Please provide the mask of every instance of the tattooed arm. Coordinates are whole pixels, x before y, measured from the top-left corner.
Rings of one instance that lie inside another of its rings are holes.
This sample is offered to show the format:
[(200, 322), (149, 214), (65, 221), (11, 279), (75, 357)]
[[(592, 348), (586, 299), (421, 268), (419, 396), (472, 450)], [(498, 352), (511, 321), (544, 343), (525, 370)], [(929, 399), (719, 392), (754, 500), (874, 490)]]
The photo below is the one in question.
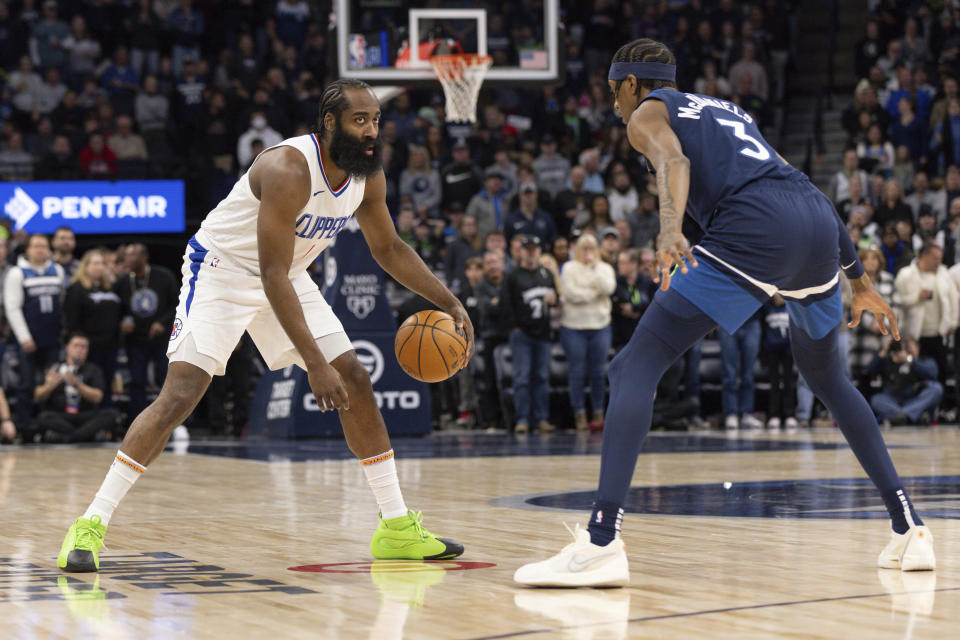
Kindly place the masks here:
[(690, 162), (683, 153), (679, 140), (671, 128), (665, 104), (658, 100), (648, 100), (633, 112), (627, 126), (628, 138), (632, 146), (646, 157), (656, 172), (660, 203), (660, 231), (657, 241), (657, 253), (658, 269), (654, 277), (654, 282), (660, 282), (662, 290), (668, 290), (670, 281), (670, 272), (675, 264), (679, 264), (682, 272), (687, 273), (687, 263), (696, 268), (697, 263), (682, 232), (682, 223), (687, 201), (690, 179)]

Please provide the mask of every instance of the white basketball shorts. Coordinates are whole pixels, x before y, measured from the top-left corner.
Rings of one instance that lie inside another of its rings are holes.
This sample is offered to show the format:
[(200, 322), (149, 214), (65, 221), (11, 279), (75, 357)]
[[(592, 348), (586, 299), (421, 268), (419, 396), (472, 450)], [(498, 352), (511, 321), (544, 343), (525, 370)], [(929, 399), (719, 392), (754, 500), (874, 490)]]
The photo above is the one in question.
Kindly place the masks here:
[[(280, 324), (267, 299), (260, 278), (243, 271), (205, 246), (194, 236), (189, 242), (184, 255), (181, 292), (167, 351), (170, 362), (185, 361), (201, 368), (211, 375), (223, 375), (228, 360), (245, 330), (249, 333), (269, 368), (275, 370), (293, 364), (306, 368), (303, 359)], [(328, 363), (353, 348), (341, 324), (309, 275), (305, 271), (291, 280), (302, 307), (307, 324)]]

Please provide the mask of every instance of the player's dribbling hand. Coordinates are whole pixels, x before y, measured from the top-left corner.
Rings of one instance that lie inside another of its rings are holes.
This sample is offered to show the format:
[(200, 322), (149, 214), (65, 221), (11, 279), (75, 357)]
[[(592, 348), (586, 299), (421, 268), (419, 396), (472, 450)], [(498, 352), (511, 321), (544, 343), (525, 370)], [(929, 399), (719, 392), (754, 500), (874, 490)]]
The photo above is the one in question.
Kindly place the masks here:
[(666, 232), (658, 234), (657, 243), (657, 250), (656, 254), (657, 266), (653, 276), (653, 281), (660, 284), (660, 288), (664, 291), (669, 289), (671, 276), (670, 275), (674, 265), (679, 265), (682, 274), (688, 272), (688, 262), (690, 267), (697, 267), (698, 263), (692, 252), (686, 239), (681, 232)]
[(474, 329), (468, 314), (462, 304), (459, 304), (452, 309), (447, 310), (453, 319), (456, 325), (458, 333), (462, 335), (466, 341), (466, 356), (463, 360), (461, 368), (465, 367), (467, 363), (473, 355), (475, 347), (474, 338)]
[[(855, 291), (851, 300), (851, 308), (852, 320), (848, 324), (848, 328), (854, 328), (860, 324), (863, 311), (870, 311), (874, 315), (881, 334), (885, 335), (892, 334), (894, 340), (900, 341), (900, 335), (897, 318), (890, 307), (872, 287), (868, 289)], [(886, 326), (889, 325), (889, 332)]]
[(349, 410), (349, 400), (345, 385), (338, 371), (330, 363), (326, 363), (308, 370), (308, 380), (318, 405), (321, 412), (340, 409)]

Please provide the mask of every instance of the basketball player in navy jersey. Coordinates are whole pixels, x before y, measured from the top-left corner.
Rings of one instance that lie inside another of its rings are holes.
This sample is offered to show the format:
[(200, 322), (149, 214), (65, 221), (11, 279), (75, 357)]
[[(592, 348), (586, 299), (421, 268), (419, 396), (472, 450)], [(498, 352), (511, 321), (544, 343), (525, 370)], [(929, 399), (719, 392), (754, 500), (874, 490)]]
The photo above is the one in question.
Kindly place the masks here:
[[(398, 236), (385, 201), (386, 185), (381, 163), (379, 134), (380, 104), (369, 86), (358, 80), (337, 80), (326, 87), (320, 101), (319, 132), (287, 139), (261, 153), (224, 199), (210, 212), (188, 244), (183, 260), (183, 283), (168, 350), (170, 369), (157, 399), (135, 418), (93, 502), (69, 529), (58, 557), (58, 567), (71, 572), (97, 571), (107, 525), (120, 500), (164, 448), (174, 428), (192, 412), (215, 375), (220, 375), (242, 334), (248, 331), (271, 370), (295, 364), (304, 369), (321, 411), (338, 410), (347, 443), (360, 462), (378, 504), (380, 520), (369, 547), (377, 559), (449, 559), (464, 552), (461, 544), (434, 536), (422, 526), (422, 515), (407, 509), (399, 485), (393, 450), (368, 377), (341, 325), (306, 270), (354, 214), (375, 259), (396, 280), (451, 314), (473, 350), (473, 330), (463, 305)], [(185, 525), (174, 521), (170, 535)]]
[[(608, 78), (631, 145), (644, 156), (656, 174), (660, 198), (660, 230), (657, 255), (660, 288), (629, 341), (609, 366), (610, 401), (605, 420), (599, 487), (587, 530), (576, 528), (575, 541), (551, 559), (523, 566), (514, 573), (517, 583), (538, 586), (623, 586), (629, 583), (628, 562), (619, 533), (623, 510), (640, 447), (649, 431), (656, 385), (667, 368), (701, 337), (718, 325), (732, 333), (777, 291), (785, 299), (791, 320), (790, 335), (795, 362), (811, 387), (829, 409), (862, 466), (880, 492), (892, 521), (892, 538), (877, 560), (881, 568), (928, 571), (936, 568), (931, 535), (915, 511), (894, 468), (869, 405), (845, 375), (837, 335), (843, 320), (838, 273), (841, 268), (853, 286), (851, 328), (857, 325), (864, 310), (886, 320), (895, 339), (900, 339), (895, 315), (874, 290), (830, 201), (799, 171), (790, 166), (766, 143), (752, 117), (735, 104), (710, 97), (679, 92), (675, 84), (675, 57), (664, 44), (645, 38), (623, 46), (615, 55)], [(704, 232), (701, 241), (691, 249), (681, 231), (684, 214)]]

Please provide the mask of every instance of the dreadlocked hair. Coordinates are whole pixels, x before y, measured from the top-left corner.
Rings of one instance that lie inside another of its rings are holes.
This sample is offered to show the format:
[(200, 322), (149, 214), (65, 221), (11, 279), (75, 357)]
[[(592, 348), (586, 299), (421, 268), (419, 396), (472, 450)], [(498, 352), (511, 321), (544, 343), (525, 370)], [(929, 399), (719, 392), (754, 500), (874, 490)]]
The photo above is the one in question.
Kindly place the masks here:
[(346, 89), (365, 89), (372, 90), (371, 86), (361, 80), (353, 79), (338, 79), (328, 84), (321, 95), (319, 110), (319, 132), (321, 137), (326, 136), (326, 130), (324, 125), (325, 117), (328, 113), (333, 115), (337, 120), (348, 105), (348, 100), (345, 94)]
[[(648, 38), (641, 38), (624, 45), (615, 53), (612, 62), (656, 62), (676, 65), (675, 57), (668, 47), (662, 43)], [(636, 94), (639, 98), (641, 87), (653, 90), (667, 87), (676, 88), (676, 82), (664, 80), (653, 80), (638, 78)], [(616, 91), (619, 92), (622, 79), (616, 83)]]

